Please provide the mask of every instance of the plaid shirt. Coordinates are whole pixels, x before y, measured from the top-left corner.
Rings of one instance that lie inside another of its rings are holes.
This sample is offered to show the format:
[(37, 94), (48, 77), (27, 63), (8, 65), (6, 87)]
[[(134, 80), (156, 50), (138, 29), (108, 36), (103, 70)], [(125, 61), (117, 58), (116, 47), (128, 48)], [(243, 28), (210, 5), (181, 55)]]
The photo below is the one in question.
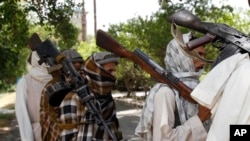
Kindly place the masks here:
[(48, 98), (47, 88), (52, 85), (50, 84), (52, 83), (48, 83), (44, 88), (42, 92), (40, 104), (40, 121), (42, 132), (42, 140), (45, 141), (54, 141), (58, 140), (58, 139), (60, 135), (60, 130), (56, 120), (57, 116), (56, 112), (58, 109), (57, 107), (53, 107), (49, 105)]
[[(59, 109), (60, 113), (60, 121), (62, 124), (73, 123), (77, 124), (77, 127), (71, 129), (65, 130), (67, 129), (62, 130), (60, 140), (63, 141), (90, 141), (97, 140), (96, 137), (101, 135), (102, 141), (106, 141), (110, 140), (108, 132), (104, 130), (101, 131), (99, 126), (96, 123), (93, 116), (90, 113), (87, 107), (81, 102), (80, 98), (77, 94), (72, 92), (65, 97), (61, 104)], [(110, 129), (114, 132), (115, 131), (115, 127)]]

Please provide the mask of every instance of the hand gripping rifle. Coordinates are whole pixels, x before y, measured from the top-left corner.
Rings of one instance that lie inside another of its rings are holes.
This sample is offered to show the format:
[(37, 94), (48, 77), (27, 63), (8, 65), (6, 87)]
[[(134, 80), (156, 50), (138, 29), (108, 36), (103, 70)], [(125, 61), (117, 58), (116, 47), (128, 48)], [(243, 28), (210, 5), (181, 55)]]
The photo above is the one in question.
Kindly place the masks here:
[(237, 53), (249, 53), (250, 51), (250, 38), (246, 35), (235, 29), (225, 24), (217, 23), (213, 23), (203, 22), (197, 17), (188, 11), (183, 9), (181, 9), (167, 18), (168, 21), (177, 25), (185, 27), (199, 32), (205, 34), (205, 35), (201, 37), (191, 41), (185, 45), (190, 50), (196, 49), (195, 48), (210, 42), (221, 51), (219, 55), (213, 64), (212, 67), (216, 66), (219, 63), (225, 59)]
[[(64, 75), (70, 76), (71, 80), (70, 84), (69, 84), (71, 88), (70, 90), (74, 90), (81, 99), (81, 102), (85, 104), (90, 112), (94, 117), (98, 125), (103, 125), (106, 130), (109, 134), (113, 141), (117, 141), (117, 139), (113, 132), (109, 129), (109, 127), (102, 116), (101, 113), (96, 107), (94, 103), (94, 98), (90, 93), (89, 87), (87, 86), (86, 81), (75, 69), (71, 61), (58, 51), (58, 49), (53, 45), (49, 39), (47, 39), (36, 47), (36, 50), (41, 60), (41, 62), (39, 63), (45, 62), (51, 66), (51, 68), (52, 68), (57, 65), (61, 65), (61, 69), (63, 70)], [(49, 101), (51, 106), (58, 106), (63, 97), (59, 95), (61, 94), (65, 96), (67, 94), (60, 93), (56, 90), (60, 89), (60, 92), (63, 92), (60, 87), (64, 87), (65, 83), (58, 82), (51, 86), (50, 96)], [(58, 102), (53, 103), (53, 100), (55, 100)], [(61, 97), (60, 100), (56, 98)]]
[(149, 57), (137, 48), (134, 52), (132, 52), (126, 49), (117, 41), (110, 36), (105, 32), (101, 30), (98, 30), (96, 36), (96, 44), (100, 47), (114, 53), (120, 57), (122, 58), (126, 58), (136, 63), (137, 64), (148, 73), (157, 80), (162, 83), (168, 84), (170, 86), (178, 90), (183, 97), (189, 101), (193, 103), (197, 103), (197, 102), (193, 100), (190, 94), (192, 90), (171, 73), (166, 71)]

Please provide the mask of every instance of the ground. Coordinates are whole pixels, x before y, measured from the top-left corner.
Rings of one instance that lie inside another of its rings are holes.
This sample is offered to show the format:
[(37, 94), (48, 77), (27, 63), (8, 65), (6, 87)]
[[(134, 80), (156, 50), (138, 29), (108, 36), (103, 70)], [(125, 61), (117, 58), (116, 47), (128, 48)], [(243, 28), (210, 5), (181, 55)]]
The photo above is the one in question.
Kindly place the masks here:
[(14, 111), (15, 93), (8, 93), (4, 94), (0, 94), (0, 141), (20, 141), (19, 132), (17, 125), (17, 123), (14, 112)]
[[(125, 133), (124, 137), (128, 137), (132, 138), (133, 136), (133, 131), (139, 119), (140, 112), (138, 110), (142, 109), (143, 103), (144, 92), (139, 92), (135, 93), (135, 97), (133, 98), (126, 98), (126, 92), (123, 93), (119, 92), (114, 92), (113, 95), (114, 99), (118, 102), (122, 102), (127, 104), (118, 103), (117, 108), (117, 114), (121, 124), (123, 132)], [(20, 141), (20, 136), (16, 119), (14, 111), (14, 104), (16, 99), (15, 91), (14, 93), (2, 94), (0, 94), (0, 141)], [(128, 141), (135, 141), (138, 139), (130, 139)], [(129, 107), (127, 106), (125, 105), (129, 105)]]

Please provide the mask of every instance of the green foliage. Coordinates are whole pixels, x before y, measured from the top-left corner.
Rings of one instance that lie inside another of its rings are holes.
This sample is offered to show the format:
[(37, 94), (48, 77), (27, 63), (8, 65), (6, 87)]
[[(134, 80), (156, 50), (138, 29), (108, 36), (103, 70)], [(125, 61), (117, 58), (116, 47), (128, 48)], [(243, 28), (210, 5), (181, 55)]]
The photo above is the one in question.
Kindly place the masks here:
[(77, 41), (78, 42), (77, 38), (79, 34), (79, 32), (77, 28), (75, 26), (68, 22), (62, 22), (64, 23), (60, 24), (57, 26), (56, 27), (55, 37), (60, 37), (60, 39), (58, 45), (62, 48), (60, 49), (65, 49), (70, 48), (75, 45), (76, 45)]
[[(30, 52), (27, 46), (28, 39), (32, 33), (37, 32), (41, 35), (42, 39), (51, 38), (54, 43), (62, 48), (70, 48), (78, 43), (77, 38), (79, 32), (77, 28), (73, 26), (70, 22), (70, 18), (75, 8), (79, 8), (83, 5), (79, 4), (75, 4), (73, 1), (69, 0), (62, 2), (51, 0), (27, 0), (25, 4), (22, 0), (21, 4), (20, 0), (7, 0), (1, 2), (0, 9), (0, 23), (1, 21), (0, 29), (1, 33), (0, 42), (0, 59), (1, 63), (0, 76), (0, 89), (10, 89), (11, 85), (15, 83), (17, 78), (22, 76), (26, 70), (26, 59)], [(32, 20), (32, 26), (27, 19)]]
[(86, 42), (81, 41), (79, 47), (80, 48), (77, 48), (78, 51), (82, 56), (86, 61), (87, 57), (88, 57), (92, 54), (98, 52), (102, 50), (100, 48), (96, 46), (95, 41), (95, 40), (96, 39), (92, 38), (88, 41), (84, 41)]
[(77, 39), (79, 32), (77, 28), (70, 22), (70, 18), (72, 17), (74, 11), (82, 8), (82, 3), (75, 3), (75, 1), (69, 0), (63, 0), (65, 1), (57, 0), (24, 0), (27, 2), (25, 6), (26, 6), (26, 11), (32, 12), (36, 13), (36, 14), (38, 18), (39, 19), (37, 24), (44, 25), (46, 25), (48, 31), (52, 31), (53, 28), (55, 32), (51, 32), (50, 36), (51, 35), (56, 37), (54, 38), (57, 38), (57, 42), (61, 49), (65, 49), (70, 48), (77, 44), (78, 43)]
[(11, 83), (15, 83), (16, 79), (16, 77), (21, 76), (21, 75), (23, 71), (23, 59), (20, 59), (23, 57), (21, 53), (27, 46), (28, 32), (29, 23), (26, 19), (26, 14), (23, 10), (18, 4), (16, 0), (7, 0), (9, 1), (5, 1), (1, 2), (0, 9), (0, 24), (1, 22), (0, 29), (1, 32), (0, 37), (0, 62), (1, 66), (0, 73), (0, 89), (8, 88), (9, 87)]
[(0, 120), (11, 120), (15, 118), (15, 114), (11, 113), (0, 113)]
[[(171, 40), (172, 38), (170, 34), (170, 27), (169, 29), (170, 24), (165, 21), (166, 15), (158, 12), (153, 15), (144, 19), (139, 16), (136, 18), (129, 19), (126, 24), (122, 23), (118, 25), (110, 25), (108, 33), (118, 41), (125, 47), (129, 50), (132, 51), (138, 48), (148, 55), (150, 57), (161, 65), (163, 65), (163, 59), (165, 55), (165, 49), (167, 42)], [(148, 89), (151, 83), (150, 76), (140, 69), (135, 69), (134, 64), (127, 61), (129, 60), (120, 61), (120, 65), (118, 67), (118, 79), (123, 81), (123, 83), (128, 91), (128, 96), (132, 91), (136, 87), (143, 87), (143, 89)]]
[(108, 32), (129, 50), (133, 51), (134, 49), (138, 48), (140, 49), (148, 55), (153, 58), (162, 65), (164, 64), (161, 58), (164, 58), (165, 54), (165, 49), (167, 42), (171, 40), (173, 38), (170, 34), (170, 24), (166, 22), (165, 17), (166, 15), (159, 12), (158, 12), (153, 15), (144, 19), (141, 17), (133, 18), (129, 20), (128, 20), (126, 24), (122, 23), (118, 25), (110, 25)]
[[(127, 49), (131, 51), (137, 48), (141, 49), (144, 52), (150, 57), (162, 66), (164, 65), (163, 59), (165, 55), (165, 51), (167, 43), (173, 38), (170, 31), (170, 24), (165, 20), (168, 16), (177, 10), (182, 8), (186, 9), (190, 11), (195, 15), (199, 17), (202, 21), (209, 22), (221, 22), (240, 29), (249, 31), (248, 23), (247, 20), (242, 20), (242, 12), (238, 13), (233, 11), (235, 10), (231, 7), (226, 5), (219, 7), (212, 4), (212, 0), (183, 0), (175, 2), (171, 0), (159, 0), (161, 10), (156, 12), (149, 17), (144, 18), (140, 17), (136, 17), (129, 20), (125, 23), (120, 23), (116, 25), (110, 25), (108, 32)], [(118, 68), (118, 74), (119, 84), (122, 79), (125, 85), (130, 84), (131, 86), (126, 86), (129, 90), (132, 86), (132, 89), (136, 84), (137, 80), (137, 71), (134, 67), (134, 65), (123, 60)], [(218, 49), (214, 47), (209, 43), (206, 47), (207, 53), (206, 58), (214, 60), (218, 54)], [(185, 27), (180, 27), (183, 33), (184, 33), (191, 29), (183, 28)], [(144, 77), (140, 78), (141, 80), (151, 78), (146, 74), (144, 74)], [(196, 32), (197, 36), (201, 36), (201, 34)], [(141, 85), (147, 85), (148, 83), (146, 82)]]

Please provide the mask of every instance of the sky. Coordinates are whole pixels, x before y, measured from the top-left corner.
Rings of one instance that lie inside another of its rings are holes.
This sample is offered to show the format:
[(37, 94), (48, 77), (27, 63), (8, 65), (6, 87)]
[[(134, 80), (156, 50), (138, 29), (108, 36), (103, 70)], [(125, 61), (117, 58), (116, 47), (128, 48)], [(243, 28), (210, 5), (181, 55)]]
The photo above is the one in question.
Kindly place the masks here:
[[(97, 29), (107, 30), (109, 26), (109, 24), (117, 24), (121, 22), (125, 22), (129, 19), (131, 19), (134, 17), (140, 16), (144, 17), (147, 15), (151, 15), (159, 9), (158, 0), (96, 0), (96, 9), (97, 15), (96, 13), (97, 23)], [(88, 12), (86, 17), (87, 19), (87, 34), (94, 34), (94, 19), (93, 0), (85, 0), (85, 8), (86, 12)]]
[[(109, 28), (109, 24), (117, 24), (121, 22), (125, 22), (129, 19), (131, 19), (138, 16), (142, 16), (143, 17), (152, 15), (155, 12), (160, 8), (158, 2), (158, 0), (96, 0), (96, 7), (97, 29), (101, 29), (105, 31)], [(91, 34), (94, 35), (94, 19), (93, 0), (85, 0), (85, 8), (86, 12), (88, 12), (86, 17), (87, 19), (87, 34)], [(246, 0), (228, 0), (224, 2), (234, 7), (239, 7), (246, 8), (244, 9), (250, 8), (248, 5), (248, 1)], [(220, 5), (220, 0), (214, 0), (219, 3)]]

